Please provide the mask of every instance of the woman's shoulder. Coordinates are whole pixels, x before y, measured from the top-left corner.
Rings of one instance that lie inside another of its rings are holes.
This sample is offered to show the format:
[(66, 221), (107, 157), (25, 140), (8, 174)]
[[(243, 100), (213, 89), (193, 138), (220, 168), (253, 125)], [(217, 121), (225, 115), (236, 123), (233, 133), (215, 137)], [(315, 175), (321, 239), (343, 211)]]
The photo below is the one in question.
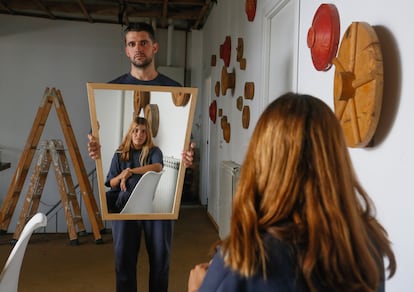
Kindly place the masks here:
[(293, 250), (289, 244), (265, 233), (263, 237), (267, 255), (267, 272), (265, 278), (262, 271), (258, 271), (256, 275), (247, 278), (242, 276), (237, 272), (232, 270), (225, 264), (223, 256), (220, 250), (217, 251), (208, 270), (208, 276), (203, 283), (202, 287), (199, 291), (278, 291), (298, 291), (298, 283), (295, 256)]
[(161, 149), (157, 146), (152, 146), (154, 147), (151, 147), (149, 151), (151, 152), (149, 153), (159, 153), (163, 154), (162, 153)]

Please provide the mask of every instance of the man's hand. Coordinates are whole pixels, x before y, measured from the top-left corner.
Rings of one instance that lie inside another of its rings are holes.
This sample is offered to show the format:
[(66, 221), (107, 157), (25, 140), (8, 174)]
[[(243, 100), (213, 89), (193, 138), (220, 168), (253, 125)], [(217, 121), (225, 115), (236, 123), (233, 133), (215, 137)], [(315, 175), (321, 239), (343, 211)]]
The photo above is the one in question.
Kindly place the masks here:
[(88, 147), (88, 152), (90, 157), (95, 160), (99, 158), (100, 156), (100, 150), (101, 146), (97, 141), (95, 137), (91, 134), (88, 134), (88, 139), (89, 139), (87, 147)]
[(190, 142), (189, 148), (183, 151), (182, 154), (182, 162), (183, 162), (185, 167), (187, 168), (192, 166), (193, 162), (194, 156), (195, 143), (194, 142)]
[(209, 263), (203, 263), (195, 266), (190, 272), (188, 283), (188, 292), (196, 292), (200, 288), (203, 281), (207, 272), (209, 265)]

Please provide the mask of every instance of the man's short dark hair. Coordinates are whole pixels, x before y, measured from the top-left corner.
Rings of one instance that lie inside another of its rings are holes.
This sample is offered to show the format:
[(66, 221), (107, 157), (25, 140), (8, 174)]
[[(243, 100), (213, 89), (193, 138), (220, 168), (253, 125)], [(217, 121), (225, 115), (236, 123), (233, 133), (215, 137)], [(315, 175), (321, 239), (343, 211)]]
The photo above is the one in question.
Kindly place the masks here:
[(156, 41), (154, 29), (153, 29), (152, 25), (149, 24), (145, 22), (139, 22), (135, 23), (130, 23), (124, 30), (125, 35), (126, 33), (131, 31), (136, 32), (140, 32), (142, 31), (147, 32), (152, 41), (154, 42)]

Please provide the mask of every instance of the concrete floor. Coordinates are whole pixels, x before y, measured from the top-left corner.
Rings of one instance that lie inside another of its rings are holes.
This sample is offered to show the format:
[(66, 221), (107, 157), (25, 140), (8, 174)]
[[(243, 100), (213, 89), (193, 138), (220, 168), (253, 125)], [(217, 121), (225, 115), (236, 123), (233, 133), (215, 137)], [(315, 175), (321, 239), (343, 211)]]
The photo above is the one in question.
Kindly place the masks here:
[[(27, 248), (20, 275), (19, 292), (54, 292), (58, 291), (67, 292), (97, 291), (102, 292), (115, 292), (114, 264), (112, 238), (111, 233), (102, 235), (103, 244), (96, 244), (92, 234), (84, 236), (79, 238), (79, 245), (71, 246), (67, 233), (53, 234), (34, 233)], [(205, 208), (200, 206), (182, 206), (179, 218), (175, 225), (169, 286), (169, 292), (182, 292), (187, 291), (187, 282), (189, 271), (196, 263), (209, 261), (211, 248), (218, 239), (218, 233), (208, 216)], [(138, 283), (139, 291), (148, 292), (148, 261), (144, 244), (141, 248), (138, 266)], [(11, 233), (0, 236), (0, 265), (4, 264), (12, 248), (9, 242), (12, 237)]]

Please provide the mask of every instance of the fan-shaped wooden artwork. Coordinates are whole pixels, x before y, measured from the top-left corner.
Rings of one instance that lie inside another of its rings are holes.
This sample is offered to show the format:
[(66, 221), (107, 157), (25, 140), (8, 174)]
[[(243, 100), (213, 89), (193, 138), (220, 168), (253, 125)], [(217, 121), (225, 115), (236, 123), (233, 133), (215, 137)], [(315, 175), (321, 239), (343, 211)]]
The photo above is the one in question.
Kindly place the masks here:
[(224, 61), (225, 67), (228, 67), (230, 63), (231, 51), (231, 38), (230, 36), (226, 36), (225, 41), (220, 46), (220, 58)]
[(375, 31), (368, 23), (362, 22), (353, 22), (347, 29), (341, 42), (337, 57), (333, 61), (336, 68), (334, 78), (334, 102), (335, 112), (343, 128), (347, 142), (350, 147), (366, 147), (374, 135), (379, 120), (382, 103), (383, 87), (383, 60), (379, 41)]

